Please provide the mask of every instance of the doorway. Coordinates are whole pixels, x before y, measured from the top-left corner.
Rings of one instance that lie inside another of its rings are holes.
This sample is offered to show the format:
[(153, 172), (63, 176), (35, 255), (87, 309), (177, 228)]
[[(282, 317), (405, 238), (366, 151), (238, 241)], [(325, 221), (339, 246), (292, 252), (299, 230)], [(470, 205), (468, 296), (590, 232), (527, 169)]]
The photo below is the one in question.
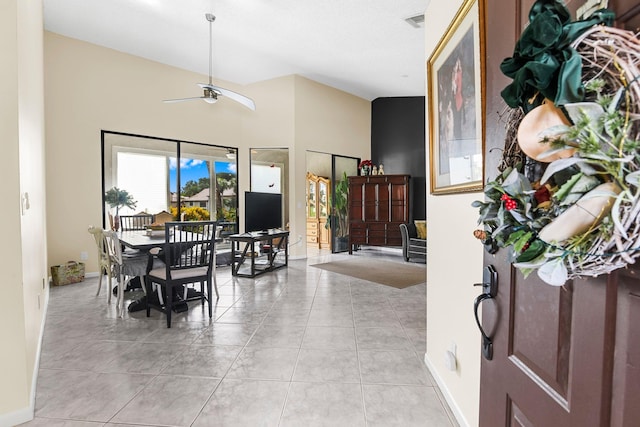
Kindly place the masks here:
[(331, 195), (332, 171), (332, 158), (331, 154), (310, 151), (306, 151), (306, 156), (305, 201), (306, 221), (306, 231), (305, 238), (307, 249), (307, 257), (314, 257), (324, 255), (331, 253), (331, 244), (330, 231), (328, 226), (329, 212), (330, 207), (329, 202)]
[(288, 148), (250, 148), (250, 192), (273, 193), (282, 194), (282, 229), (289, 230), (289, 167), (289, 152)]
[(306, 151), (306, 158), (307, 169), (305, 186), (306, 190), (306, 232), (307, 256), (312, 257), (348, 251), (347, 177), (358, 175), (359, 158), (312, 151)]

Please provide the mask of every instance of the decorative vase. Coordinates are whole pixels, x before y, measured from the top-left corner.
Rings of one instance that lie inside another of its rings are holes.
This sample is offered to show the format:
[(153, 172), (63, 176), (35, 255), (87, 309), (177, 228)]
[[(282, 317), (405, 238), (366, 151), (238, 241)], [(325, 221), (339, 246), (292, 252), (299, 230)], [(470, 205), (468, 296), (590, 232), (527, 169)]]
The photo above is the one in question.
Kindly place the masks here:
[(362, 176), (366, 176), (369, 175), (369, 167), (367, 166), (363, 166), (361, 169), (361, 174)]

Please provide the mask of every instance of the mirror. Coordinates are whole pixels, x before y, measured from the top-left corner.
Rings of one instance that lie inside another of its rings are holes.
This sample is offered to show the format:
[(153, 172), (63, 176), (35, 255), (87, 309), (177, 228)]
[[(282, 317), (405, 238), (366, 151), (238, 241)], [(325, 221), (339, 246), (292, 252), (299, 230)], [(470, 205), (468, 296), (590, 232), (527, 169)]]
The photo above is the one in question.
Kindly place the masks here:
[(289, 230), (289, 152), (288, 148), (250, 148), (250, 191), (254, 192), (273, 193), (278, 193), (282, 194), (283, 209), (283, 229)]

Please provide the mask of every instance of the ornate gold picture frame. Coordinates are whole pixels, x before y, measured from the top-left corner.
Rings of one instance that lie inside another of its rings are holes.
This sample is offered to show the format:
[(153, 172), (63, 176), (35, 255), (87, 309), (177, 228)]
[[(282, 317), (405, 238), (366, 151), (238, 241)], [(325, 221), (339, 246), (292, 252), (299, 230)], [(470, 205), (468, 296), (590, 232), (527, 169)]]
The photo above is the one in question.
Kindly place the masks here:
[(479, 191), (483, 189), (484, 171), (483, 163), (484, 137), (484, 25), (483, 18), (484, 0), (466, 0), (461, 7), (427, 62), (429, 113), (430, 188), (432, 194), (446, 194)]

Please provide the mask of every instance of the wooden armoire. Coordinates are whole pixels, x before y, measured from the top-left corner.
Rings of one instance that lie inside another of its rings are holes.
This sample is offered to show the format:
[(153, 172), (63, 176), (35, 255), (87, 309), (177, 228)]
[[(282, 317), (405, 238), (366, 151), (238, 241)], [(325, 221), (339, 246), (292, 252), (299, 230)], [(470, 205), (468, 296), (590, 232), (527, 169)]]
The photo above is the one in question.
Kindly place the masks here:
[(354, 176), (348, 177), (349, 191), (348, 195), (349, 217), (349, 254), (353, 252), (354, 247), (359, 245), (382, 246), (402, 246), (402, 241), (399, 224), (410, 222), (410, 175), (370, 175), (368, 176)]

